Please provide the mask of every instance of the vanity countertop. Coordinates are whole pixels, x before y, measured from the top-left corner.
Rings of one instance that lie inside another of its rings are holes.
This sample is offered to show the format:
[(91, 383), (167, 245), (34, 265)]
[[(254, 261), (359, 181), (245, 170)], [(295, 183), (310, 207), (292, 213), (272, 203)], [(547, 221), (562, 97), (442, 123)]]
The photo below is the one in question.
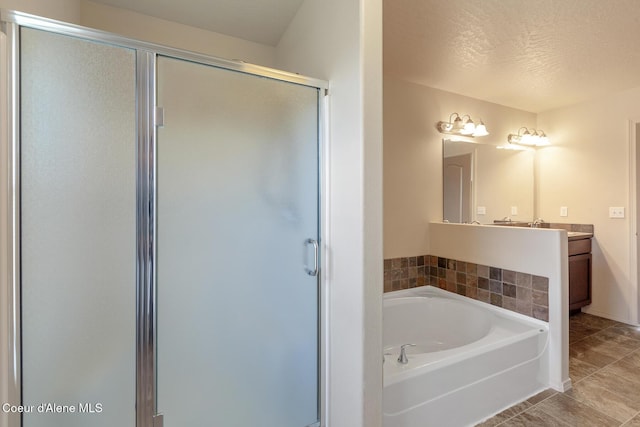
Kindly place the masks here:
[[(594, 228), (592, 224), (577, 224), (555, 223), (550, 223), (542, 222), (537, 225), (537, 228), (552, 229), (563, 229), (567, 231), (568, 239), (569, 241), (573, 241), (586, 239), (590, 239), (594, 237)], [(527, 227), (531, 226), (531, 222), (521, 222), (502, 220), (494, 220), (493, 225), (504, 226)]]
[(569, 241), (585, 239), (591, 238), (593, 237), (593, 233), (585, 232), (569, 231), (567, 232)]

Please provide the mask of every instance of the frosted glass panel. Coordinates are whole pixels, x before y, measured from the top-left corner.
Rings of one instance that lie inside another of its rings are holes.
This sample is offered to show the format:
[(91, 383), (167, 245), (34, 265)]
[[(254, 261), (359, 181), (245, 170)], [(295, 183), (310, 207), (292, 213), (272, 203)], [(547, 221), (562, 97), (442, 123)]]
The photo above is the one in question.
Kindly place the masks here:
[(305, 274), (304, 264), (313, 265), (313, 248), (304, 246), (305, 238), (317, 239), (318, 231), (318, 95), (315, 89), (162, 57), (158, 65), (158, 103), (165, 109), (164, 126), (158, 130), (158, 412), (165, 414), (165, 426), (302, 427), (317, 421), (318, 387), (317, 278)]
[[(24, 426), (96, 427), (135, 426), (135, 276), (135, 139), (135, 53), (129, 50), (24, 28), (21, 32), (22, 264), (22, 356), (23, 400), (25, 405), (34, 405), (36, 413), (24, 415)], [(42, 402), (65, 406), (76, 413), (37, 413)]]

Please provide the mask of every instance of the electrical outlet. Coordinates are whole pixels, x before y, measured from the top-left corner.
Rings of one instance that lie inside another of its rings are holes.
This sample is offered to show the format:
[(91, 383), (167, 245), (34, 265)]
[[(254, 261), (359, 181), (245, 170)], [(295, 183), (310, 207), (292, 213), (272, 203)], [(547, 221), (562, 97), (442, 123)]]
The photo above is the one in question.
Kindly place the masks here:
[(511, 215), (518, 215), (518, 207), (516, 206), (511, 206)]
[(624, 207), (609, 207), (609, 217), (612, 218), (624, 218), (625, 216)]
[(560, 207), (560, 216), (563, 217), (567, 217), (568, 215), (568, 207), (564, 206), (562, 207)]
[(480, 215), (485, 215), (486, 213), (486, 207), (484, 206), (478, 206), (477, 209), (477, 214)]

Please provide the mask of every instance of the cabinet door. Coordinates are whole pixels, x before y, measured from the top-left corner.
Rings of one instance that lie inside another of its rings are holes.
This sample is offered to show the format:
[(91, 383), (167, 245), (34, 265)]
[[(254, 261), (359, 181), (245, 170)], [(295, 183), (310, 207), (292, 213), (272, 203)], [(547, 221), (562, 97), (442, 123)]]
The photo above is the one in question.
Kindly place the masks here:
[(569, 310), (578, 309), (591, 303), (591, 270), (592, 254), (582, 254), (569, 257)]

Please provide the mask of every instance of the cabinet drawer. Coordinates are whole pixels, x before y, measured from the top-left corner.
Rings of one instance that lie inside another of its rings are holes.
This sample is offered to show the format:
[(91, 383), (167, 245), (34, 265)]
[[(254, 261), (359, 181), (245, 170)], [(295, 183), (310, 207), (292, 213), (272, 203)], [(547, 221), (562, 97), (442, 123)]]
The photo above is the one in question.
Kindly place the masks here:
[(582, 239), (580, 240), (574, 240), (568, 242), (568, 254), (569, 256), (581, 254), (590, 253), (591, 251), (591, 239)]

